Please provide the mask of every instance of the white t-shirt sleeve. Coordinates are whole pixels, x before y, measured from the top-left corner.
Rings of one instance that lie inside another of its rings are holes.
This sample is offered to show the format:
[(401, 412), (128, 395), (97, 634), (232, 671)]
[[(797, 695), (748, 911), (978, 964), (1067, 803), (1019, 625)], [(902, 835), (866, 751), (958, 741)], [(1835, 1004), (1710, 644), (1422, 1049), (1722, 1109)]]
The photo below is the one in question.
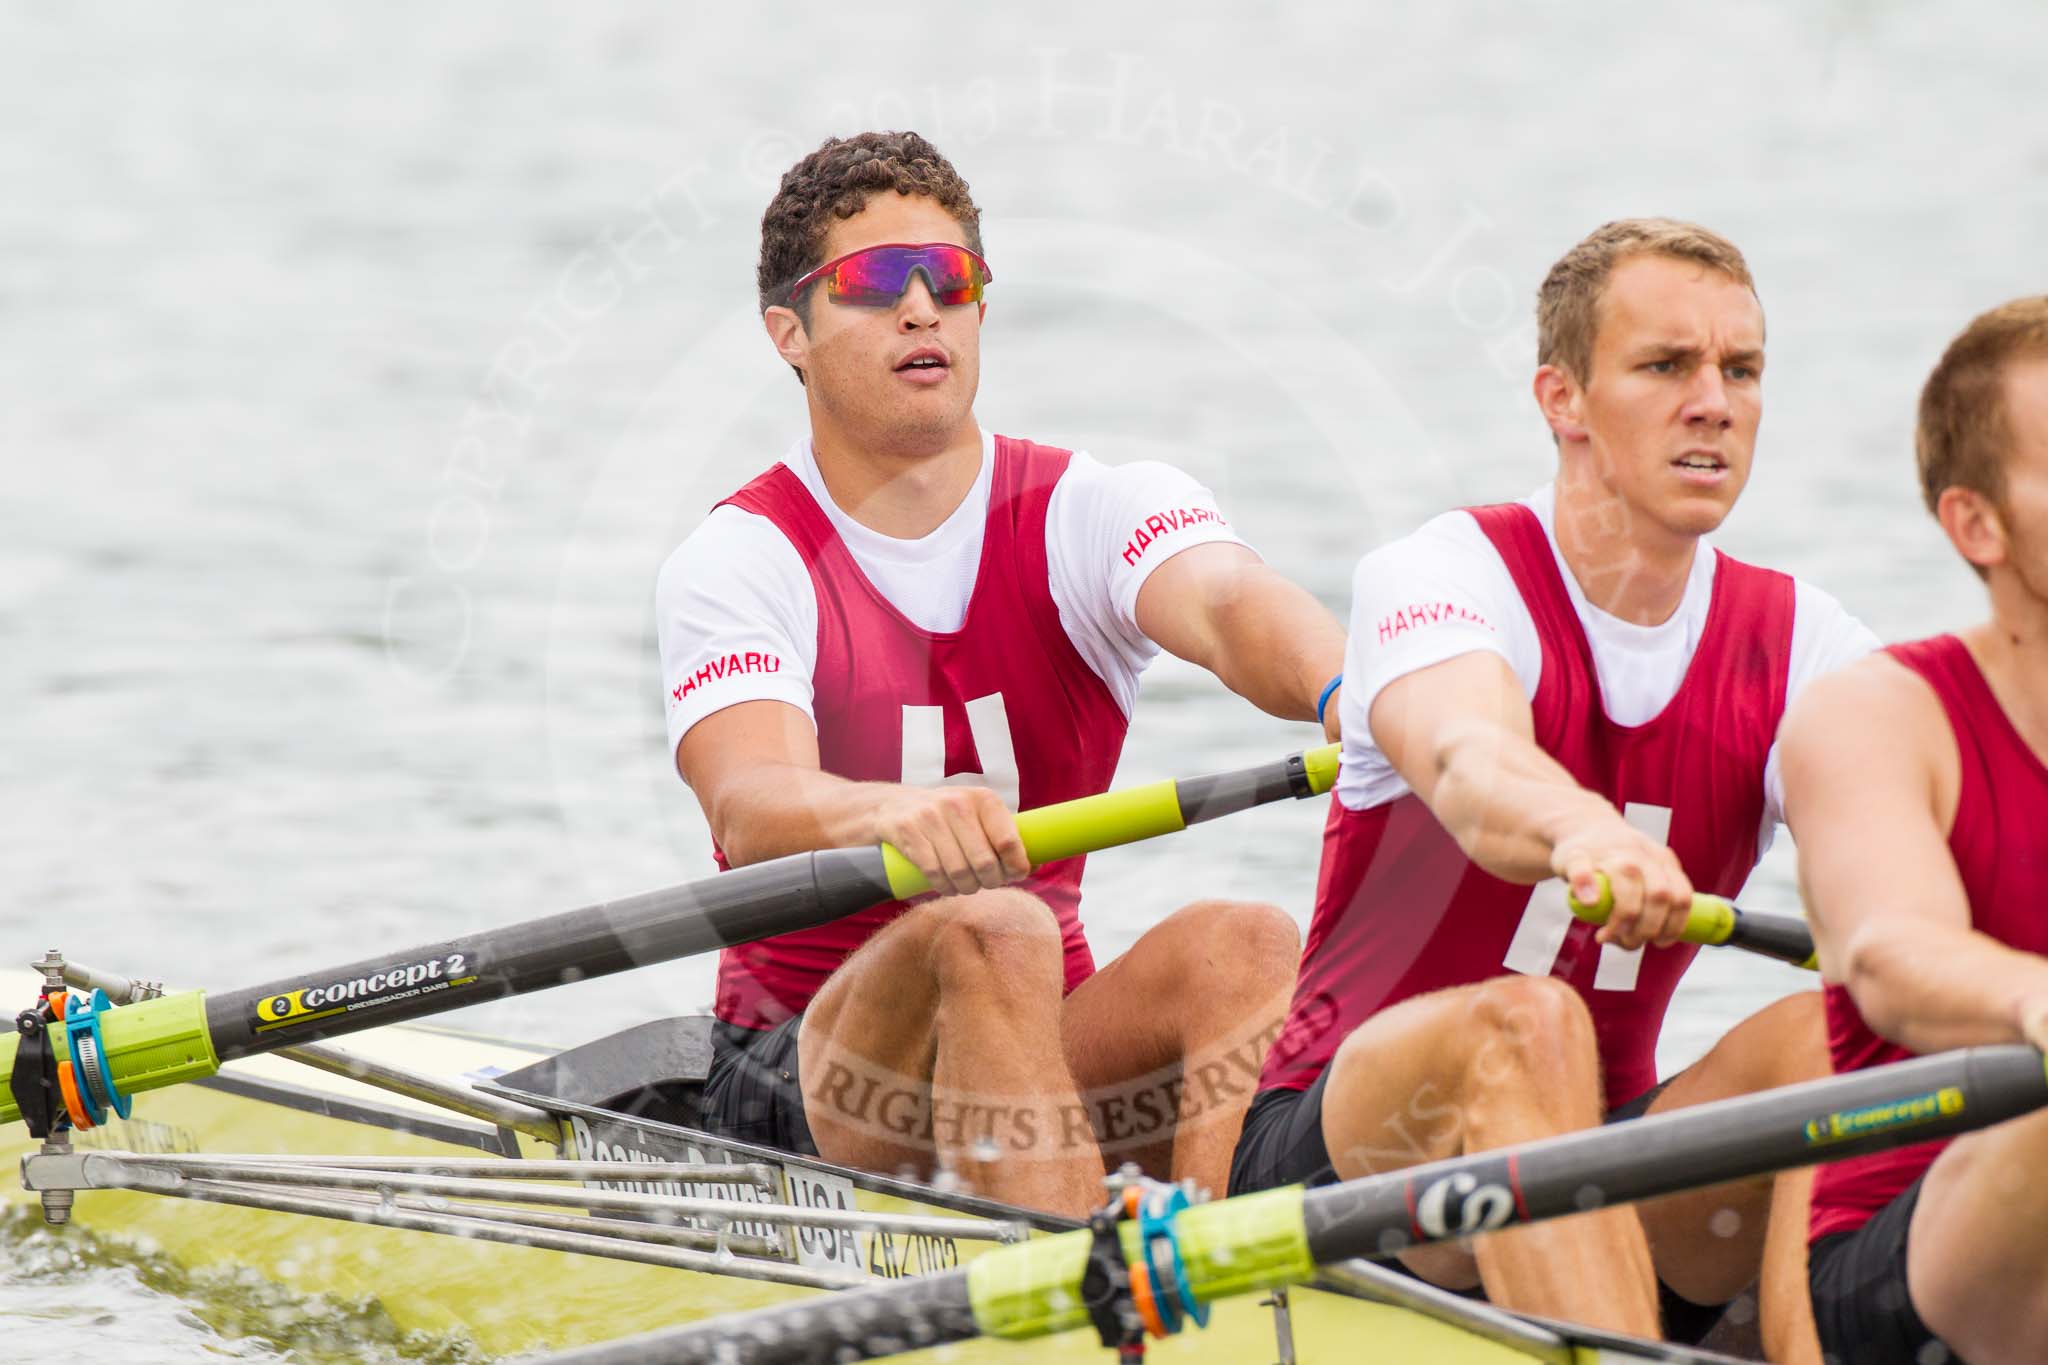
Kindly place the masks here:
[[(1866, 656), (1881, 646), (1876, 635), (1831, 595), (1803, 581), (1795, 580), (1795, 612), (1790, 651), (1787, 699), (1789, 706), (1806, 684)], [(1784, 818), (1784, 789), (1779, 764), (1779, 748), (1775, 739), (1768, 754), (1765, 776), (1765, 832), (1767, 837)]]
[(1412, 534), (1366, 554), (1354, 572), (1343, 690), (1339, 698), (1343, 748), (1337, 795), (1351, 810), (1377, 806), (1408, 792), (1408, 787), (1373, 741), (1368, 717), (1379, 692), (1396, 679), (1475, 650), (1491, 652), (1505, 659), (1531, 698), (1540, 680), (1541, 647), (1506, 564), (1469, 514), (1459, 511), (1437, 517)]
[(1150, 573), (1181, 551), (1210, 542), (1244, 543), (1222, 516), (1212, 492), (1186, 473), (1156, 460), (1108, 467), (1084, 452), (1075, 452), (1049, 503), (1047, 525), (1049, 585), (1063, 627), (1078, 652), (1107, 685), (1127, 716), (1134, 704), (1140, 674), (1159, 651), (1136, 625), (1134, 604)]
[(812, 679), (816, 664), (817, 604), (809, 574), (797, 550), (768, 519), (736, 507), (720, 506), (671, 554), (659, 572), (656, 595), (657, 629), (670, 753), (694, 724), (719, 710), (746, 701), (778, 699), (812, 715)]

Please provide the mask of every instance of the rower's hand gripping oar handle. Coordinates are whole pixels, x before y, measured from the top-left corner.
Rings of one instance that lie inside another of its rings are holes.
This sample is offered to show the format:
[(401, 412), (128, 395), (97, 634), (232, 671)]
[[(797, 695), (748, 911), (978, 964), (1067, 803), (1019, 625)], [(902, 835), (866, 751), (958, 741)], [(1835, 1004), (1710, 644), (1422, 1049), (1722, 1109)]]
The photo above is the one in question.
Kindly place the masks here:
[[(1721, 897), (1696, 893), (1680, 940), (1694, 944), (1737, 947), (1809, 970), (1818, 970), (1817, 956), (1809, 928), (1803, 920), (1792, 916), (1743, 911)], [(1573, 914), (1585, 923), (1605, 925), (1613, 908), (1612, 890), (1606, 874), (1599, 873), (1600, 896), (1589, 906), (1568, 891), (1568, 902)]]
[[(1327, 793), (1335, 783), (1341, 746), (1332, 744), (1291, 756), (1282, 768), (1272, 765), (1200, 777), (1160, 781), (1024, 811), (1015, 816), (1018, 830), (1032, 867), (1181, 830), (1190, 825), (1289, 796), (1302, 799)], [(898, 900), (930, 891), (930, 882), (899, 850), (885, 843), (881, 846), (889, 887)]]

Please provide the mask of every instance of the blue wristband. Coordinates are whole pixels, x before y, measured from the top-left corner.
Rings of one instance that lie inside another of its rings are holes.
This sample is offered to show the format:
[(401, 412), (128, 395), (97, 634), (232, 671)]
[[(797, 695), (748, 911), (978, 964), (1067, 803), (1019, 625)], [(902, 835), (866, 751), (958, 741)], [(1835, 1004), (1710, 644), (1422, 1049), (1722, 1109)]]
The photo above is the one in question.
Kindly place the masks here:
[(1323, 688), (1318, 698), (1316, 706), (1316, 716), (1318, 724), (1326, 724), (1325, 717), (1325, 711), (1330, 698), (1343, 682), (1343, 675), (1340, 671)]

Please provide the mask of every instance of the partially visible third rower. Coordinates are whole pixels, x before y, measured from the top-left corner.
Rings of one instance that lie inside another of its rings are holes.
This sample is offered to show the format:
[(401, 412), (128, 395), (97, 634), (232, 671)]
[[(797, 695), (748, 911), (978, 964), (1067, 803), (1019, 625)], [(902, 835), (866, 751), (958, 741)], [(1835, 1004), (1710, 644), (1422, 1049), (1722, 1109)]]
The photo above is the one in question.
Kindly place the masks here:
[[(1342, 661), (1342, 628), (1313, 598), (1266, 567), (1225, 522), (1208, 490), (1164, 463), (1105, 466), (1086, 455), (983, 432), (974, 413), (986, 281), (978, 210), (953, 166), (917, 134), (872, 133), (827, 143), (788, 171), (764, 217), (758, 286), (768, 336), (803, 384), (810, 430), (777, 465), (716, 507), (663, 567), (658, 604), (671, 750), (733, 865), (818, 848), (893, 842), (944, 895), (726, 951), (717, 982), (718, 1031), (702, 1121), (713, 1130), (882, 1172), (948, 1167), (984, 1194), (1072, 1215), (1100, 1204), (1105, 1153), (1217, 1190), (1264, 1050), (1283, 1012), (1300, 941), (1292, 919), (1273, 906), (1208, 898), (1165, 917), (1098, 972), (1079, 921), (1081, 858), (1029, 871), (1011, 810), (1102, 792), (1114, 773), (1141, 671), (1161, 648), (1208, 667), (1232, 690), (1280, 717), (1314, 720)], [(1099, 359), (1077, 340), (1072, 373), (1055, 381), (1101, 388)]]
[[(1991, 619), (1962, 632), (1899, 645), (1815, 686), (1787, 719), (1783, 744), (1788, 810), (1824, 975), (1833, 1065), (1843, 1073), (1958, 1046), (2023, 1041), (2048, 1049), (2048, 297), (2028, 297), (1983, 314), (1955, 339), (1924, 385), (1916, 440), (1922, 494), (1953, 545), (1986, 584)], [(2021, 1365), (2048, 1356), (2048, 1115), (2039, 1113), (1946, 1143), (1926, 1143), (1823, 1167), (1813, 1190), (1810, 1269), (1816, 1323), (1828, 1358), (1844, 1365)]]

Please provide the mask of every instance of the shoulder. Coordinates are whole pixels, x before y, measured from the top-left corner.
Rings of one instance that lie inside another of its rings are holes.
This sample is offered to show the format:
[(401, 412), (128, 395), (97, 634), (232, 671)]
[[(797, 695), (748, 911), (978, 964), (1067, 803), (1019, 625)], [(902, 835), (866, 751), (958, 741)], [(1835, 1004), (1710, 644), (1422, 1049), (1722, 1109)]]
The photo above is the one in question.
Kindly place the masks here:
[(1463, 509), (1438, 515), (1410, 533), (1387, 542), (1363, 554), (1354, 571), (1354, 587), (1360, 587), (1385, 577), (1440, 577), (1456, 587), (1489, 586), (1495, 582), (1511, 585), (1511, 577), (1499, 552), (1472, 515)]
[(1075, 505), (1122, 507), (1128, 501), (1169, 493), (1207, 494), (1199, 480), (1173, 465), (1160, 460), (1142, 460), (1116, 465), (1106, 464), (1083, 449), (1072, 451), (1056, 496)]
[(715, 562), (729, 570), (734, 566), (729, 557), (732, 553), (752, 551), (774, 554), (778, 547), (793, 554), (795, 550), (781, 530), (768, 517), (728, 503), (721, 503), (671, 551), (661, 567), (660, 578), (667, 580), (692, 568)]
[(1407, 535), (1397, 538), (1380, 548), (1390, 550), (1405, 547), (1437, 547), (1468, 555), (1475, 555), (1499, 563), (1499, 553), (1471, 509), (1460, 508), (1441, 513), (1425, 522)]
[(1794, 604), (1791, 645), (1790, 680), (1795, 688), (1855, 662), (1880, 649), (1880, 639), (1833, 595), (1803, 579), (1792, 579)]
[(1505, 562), (1471, 516), (1460, 511), (1441, 515), (1407, 535), (1363, 555), (1353, 574), (1349, 654), (1356, 664), (1347, 664), (1347, 696), (1359, 701), (1398, 676), (1475, 648), (1501, 653), (1531, 686), (1542, 659), (1534, 628)]
[(809, 454), (807, 442), (798, 442), (784, 457), (721, 499), (714, 511), (730, 508), (766, 514), (788, 505), (791, 498), (815, 498), (823, 494), (815, 461)]
[(1933, 689), (1920, 673), (1902, 662), (1889, 651), (1879, 650), (1840, 669), (1813, 684), (1814, 701), (1807, 704), (1816, 707), (1826, 701), (1849, 702), (1894, 710), (1939, 705)]
[(1816, 678), (1832, 672), (1881, 648), (1879, 638), (1832, 594), (1806, 580), (1784, 572), (1755, 564), (1716, 550), (1716, 581), (1731, 580), (1755, 600), (1770, 601), (1770, 594), (1785, 594), (1775, 600), (1790, 605), (1788, 685), (1795, 693)]
[(1817, 628), (1852, 630), (1869, 639), (1871, 650), (1877, 647), (1877, 638), (1833, 594), (1804, 579), (1793, 577), (1792, 581), (1795, 600), (1795, 612), (1802, 621)]
[(1836, 596), (1809, 581), (1785, 571), (1748, 561), (1715, 547), (1713, 551), (1716, 578), (1724, 575), (1741, 581), (1753, 590), (1789, 590), (1795, 619), (1812, 631), (1851, 631), (1868, 639), (1869, 645), (1862, 653), (1877, 647), (1876, 637), (1854, 617)]
[(1807, 840), (1830, 828), (1863, 836), (1903, 810), (1928, 812), (1942, 828), (1952, 818), (1959, 771), (1959, 745), (1940, 700), (1923, 677), (1886, 653), (1877, 653), (1814, 681), (1791, 703), (1776, 741), (1782, 777), (1782, 809), (1796, 839)]
[(664, 599), (701, 592), (714, 585), (721, 591), (754, 585), (791, 592), (809, 593), (809, 573), (798, 550), (769, 518), (730, 504), (720, 504), (665, 559), (657, 575), (657, 598)]
[(1079, 575), (1124, 574), (1133, 580), (1124, 584), (1125, 595), (1135, 596), (1138, 580), (1183, 549), (1211, 541), (1240, 539), (1217, 505), (1214, 495), (1191, 475), (1164, 461), (1142, 460), (1111, 467), (1083, 451), (1075, 451), (1067, 471), (1054, 490), (1047, 512), (1047, 537), (1056, 573), (1065, 565)]
[[(1923, 676), (1880, 650), (1812, 681), (1787, 710), (1781, 737), (1789, 754), (1850, 749), (1859, 752), (1916, 748), (1946, 733), (1948, 721), (1940, 700)], [(1873, 732), (1887, 736), (1884, 744), (1869, 743)]]

